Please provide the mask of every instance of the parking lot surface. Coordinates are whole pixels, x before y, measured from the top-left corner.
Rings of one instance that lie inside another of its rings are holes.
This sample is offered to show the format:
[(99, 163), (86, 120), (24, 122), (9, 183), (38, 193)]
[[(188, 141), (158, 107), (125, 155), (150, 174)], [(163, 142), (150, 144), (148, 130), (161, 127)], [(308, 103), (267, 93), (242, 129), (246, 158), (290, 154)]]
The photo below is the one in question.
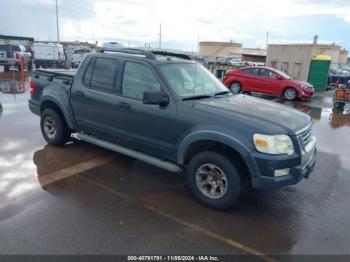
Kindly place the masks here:
[[(193, 199), (185, 185), (183, 175), (170, 173), (134, 159), (81, 142), (73, 142), (60, 149), (47, 145), (42, 137), (38, 117), (29, 112), (27, 103), (29, 92), (27, 86), (23, 93), (12, 92), (0, 93), (0, 135), (0, 254), (218, 254), (248, 254), (267, 259), (277, 254), (350, 254), (350, 211), (349, 207), (350, 191), (350, 111), (339, 112), (333, 109), (331, 91), (316, 94), (312, 101), (300, 102), (290, 102), (285, 106), (292, 106), (310, 115), (314, 121), (314, 128), (318, 143), (318, 156), (315, 169), (310, 178), (294, 186), (289, 186), (278, 190), (249, 192), (243, 195), (236, 207), (228, 211), (216, 211), (202, 206)], [(272, 99), (277, 102), (284, 103), (278, 99)]]

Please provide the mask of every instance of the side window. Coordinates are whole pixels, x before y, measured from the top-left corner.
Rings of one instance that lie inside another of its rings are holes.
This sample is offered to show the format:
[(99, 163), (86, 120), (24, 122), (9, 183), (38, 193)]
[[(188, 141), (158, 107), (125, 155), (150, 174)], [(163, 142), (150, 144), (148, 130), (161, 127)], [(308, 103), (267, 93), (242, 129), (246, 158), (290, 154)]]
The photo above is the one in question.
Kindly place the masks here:
[(248, 69), (244, 69), (243, 71), (245, 74), (254, 75), (259, 75), (258, 69), (256, 68), (246, 68)]
[(261, 77), (270, 78), (276, 78), (276, 74), (273, 72), (269, 70), (264, 69), (260, 69), (260, 75)]
[(122, 95), (126, 97), (134, 98), (140, 100), (143, 98), (143, 92), (160, 92), (160, 84), (157, 78), (154, 74), (149, 68), (144, 65), (136, 63), (131, 62), (127, 62), (125, 65), (122, 88)]
[(92, 73), (90, 87), (97, 90), (101, 91), (110, 92), (116, 92), (116, 85), (117, 81), (116, 77), (118, 72), (119, 66), (119, 65), (118, 61), (114, 59), (104, 58), (96, 58), (95, 61)]
[(95, 61), (95, 58), (92, 58), (90, 61), (86, 71), (84, 75), (83, 80), (84, 84), (89, 87), (91, 86), (91, 81), (92, 73)]

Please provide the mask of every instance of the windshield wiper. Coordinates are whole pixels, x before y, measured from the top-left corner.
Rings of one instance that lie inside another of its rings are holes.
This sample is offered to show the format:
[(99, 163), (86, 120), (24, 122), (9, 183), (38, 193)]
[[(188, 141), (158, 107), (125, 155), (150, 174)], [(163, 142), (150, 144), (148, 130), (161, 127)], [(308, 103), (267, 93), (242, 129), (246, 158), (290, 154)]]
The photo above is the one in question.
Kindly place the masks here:
[(223, 95), (231, 93), (228, 91), (220, 91), (222, 92), (218, 92), (214, 94), (214, 96)]
[(197, 100), (206, 98), (210, 98), (213, 96), (209, 95), (196, 95), (194, 96), (186, 97), (182, 99), (182, 101), (191, 100)]

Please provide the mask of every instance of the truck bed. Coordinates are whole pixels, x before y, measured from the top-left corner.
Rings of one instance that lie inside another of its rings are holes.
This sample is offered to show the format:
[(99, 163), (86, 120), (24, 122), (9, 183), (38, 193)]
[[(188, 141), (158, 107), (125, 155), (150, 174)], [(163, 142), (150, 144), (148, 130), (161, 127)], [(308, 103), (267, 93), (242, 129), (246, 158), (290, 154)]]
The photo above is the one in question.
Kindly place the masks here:
[(77, 69), (38, 69), (34, 71), (33, 76), (35, 77), (42, 76), (46, 77), (57, 78), (65, 80), (73, 80), (74, 77), (77, 71)]

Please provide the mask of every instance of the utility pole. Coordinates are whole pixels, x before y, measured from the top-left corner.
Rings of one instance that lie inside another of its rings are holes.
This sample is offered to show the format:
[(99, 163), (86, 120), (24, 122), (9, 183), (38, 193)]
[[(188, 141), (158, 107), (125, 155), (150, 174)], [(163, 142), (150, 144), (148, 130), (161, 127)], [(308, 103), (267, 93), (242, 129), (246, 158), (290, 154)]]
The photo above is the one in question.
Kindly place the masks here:
[(198, 31), (197, 38), (197, 54), (199, 54), (199, 50), (200, 38), (199, 33)]
[(268, 48), (269, 34), (269, 32), (267, 32), (266, 39), (266, 51)]
[(55, 0), (56, 6), (56, 19), (57, 33), (57, 42), (58, 44), (60, 40), (59, 37), (59, 27), (58, 12), (58, 0)]
[(160, 22), (159, 35), (159, 48), (161, 49), (162, 34), (162, 25)]

